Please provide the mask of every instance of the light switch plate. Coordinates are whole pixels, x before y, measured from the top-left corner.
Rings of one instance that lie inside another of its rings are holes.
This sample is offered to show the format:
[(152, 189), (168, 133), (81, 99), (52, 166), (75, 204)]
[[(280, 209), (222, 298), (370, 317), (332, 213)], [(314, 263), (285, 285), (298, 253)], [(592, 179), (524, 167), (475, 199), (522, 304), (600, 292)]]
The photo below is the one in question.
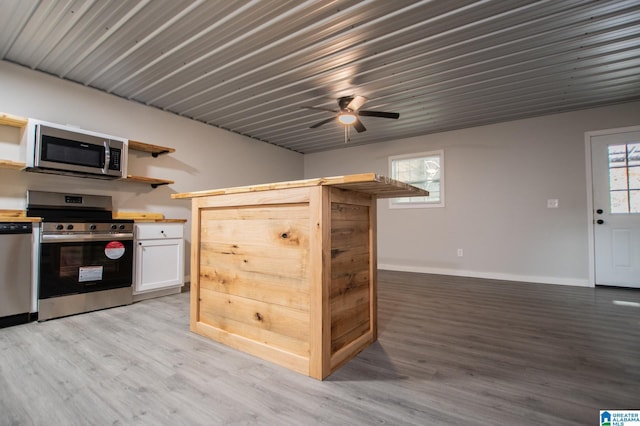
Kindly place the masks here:
[(548, 199), (547, 202), (547, 208), (558, 208), (559, 206), (559, 200), (557, 199)]

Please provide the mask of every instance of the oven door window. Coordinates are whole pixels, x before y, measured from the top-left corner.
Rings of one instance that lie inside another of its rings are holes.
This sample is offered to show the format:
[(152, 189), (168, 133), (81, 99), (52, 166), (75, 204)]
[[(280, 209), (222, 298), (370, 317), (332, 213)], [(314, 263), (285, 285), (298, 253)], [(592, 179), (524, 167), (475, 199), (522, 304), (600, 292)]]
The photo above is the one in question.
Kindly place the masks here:
[(133, 273), (133, 241), (94, 241), (88, 242), (41, 243), (40, 277), (39, 298), (42, 299), (65, 295), (89, 292), (131, 286)]

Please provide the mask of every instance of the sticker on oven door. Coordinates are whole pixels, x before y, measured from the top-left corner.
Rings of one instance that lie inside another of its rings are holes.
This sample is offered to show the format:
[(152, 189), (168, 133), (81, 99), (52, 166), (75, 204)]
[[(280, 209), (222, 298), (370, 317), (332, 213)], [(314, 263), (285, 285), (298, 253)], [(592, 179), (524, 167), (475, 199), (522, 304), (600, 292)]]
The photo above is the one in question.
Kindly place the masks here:
[(90, 266), (86, 267), (79, 267), (79, 282), (98, 281), (102, 280), (103, 272), (103, 266)]
[(125, 252), (125, 246), (121, 242), (115, 241), (111, 241), (106, 245), (104, 250), (105, 254), (108, 258), (113, 260), (121, 258)]

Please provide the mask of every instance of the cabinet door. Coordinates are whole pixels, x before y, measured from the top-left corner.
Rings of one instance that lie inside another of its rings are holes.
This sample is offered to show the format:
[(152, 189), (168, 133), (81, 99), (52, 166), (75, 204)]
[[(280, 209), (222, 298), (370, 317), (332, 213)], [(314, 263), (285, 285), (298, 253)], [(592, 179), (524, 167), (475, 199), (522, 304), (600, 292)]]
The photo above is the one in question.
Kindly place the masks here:
[(184, 280), (184, 246), (183, 239), (163, 239), (161, 240), (146, 240), (138, 241), (136, 247), (136, 281), (134, 294), (171, 287), (182, 285)]

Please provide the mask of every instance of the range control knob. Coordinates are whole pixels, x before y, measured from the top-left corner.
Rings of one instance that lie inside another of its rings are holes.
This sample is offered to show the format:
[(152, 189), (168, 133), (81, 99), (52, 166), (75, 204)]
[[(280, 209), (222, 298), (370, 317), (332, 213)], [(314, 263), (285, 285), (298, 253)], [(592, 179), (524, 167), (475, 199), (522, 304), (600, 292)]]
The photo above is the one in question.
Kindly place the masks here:
[(89, 227), (90, 230), (96, 230), (96, 226), (95, 224), (91, 224)]
[(56, 230), (60, 230), (64, 229), (64, 226), (62, 224), (58, 224), (57, 226), (56, 224)]
[(125, 228), (125, 226), (126, 225), (123, 224), (119, 225), (119, 229), (122, 230), (126, 229)]
[(74, 228), (75, 227), (71, 224), (68, 224), (67, 227), (68, 230), (73, 230)]
[(113, 224), (112, 224), (110, 228), (113, 230), (116, 230), (117, 229), (117, 225)]

